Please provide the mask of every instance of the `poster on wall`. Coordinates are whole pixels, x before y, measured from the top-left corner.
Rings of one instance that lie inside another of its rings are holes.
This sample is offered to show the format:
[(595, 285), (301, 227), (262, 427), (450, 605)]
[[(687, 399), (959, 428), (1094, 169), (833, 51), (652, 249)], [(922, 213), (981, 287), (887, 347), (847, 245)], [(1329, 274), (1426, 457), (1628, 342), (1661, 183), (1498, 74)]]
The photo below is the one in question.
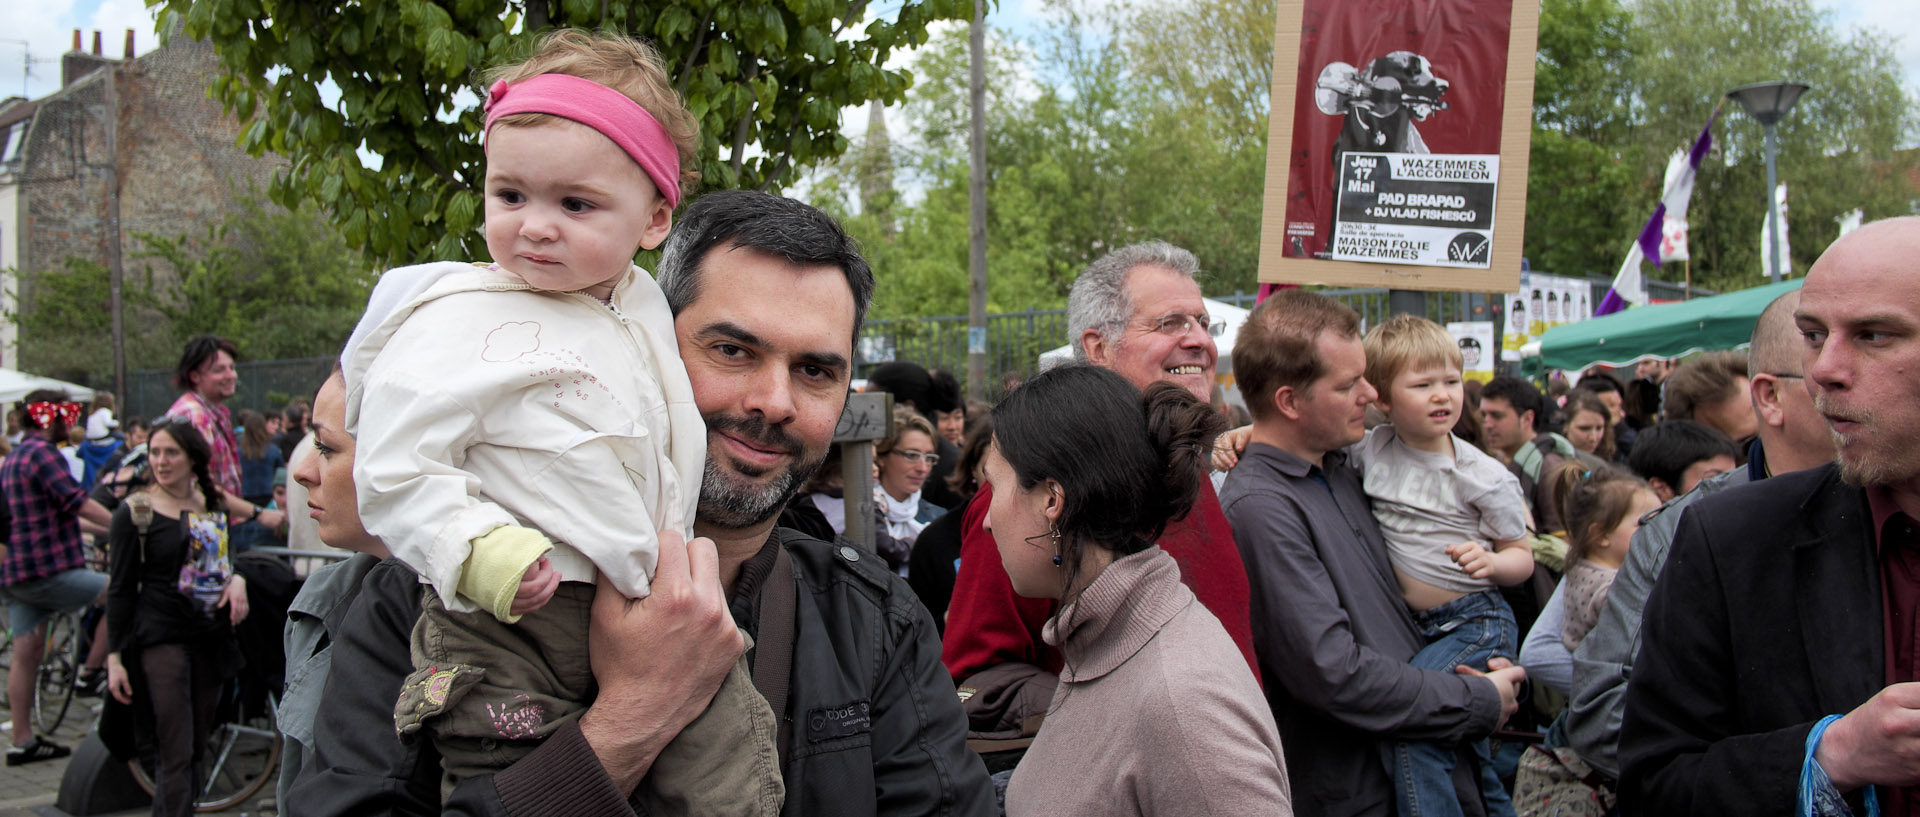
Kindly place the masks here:
[(1279, 0), (1260, 275), (1261, 282), (1385, 286), (1402, 289), (1512, 291), (1518, 282), (1539, 4), (1525, 0)]
[(1517, 362), (1521, 359), (1520, 352), (1523, 347), (1532, 340), (1531, 313), (1527, 290), (1523, 290), (1505, 295), (1506, 302), (1504, 314), (1507, 320), (1502, 336), (1501, 360), (1509, 362)]
[(1446, 328), (1456, 341), (1462, 355), (1464, 378), (1484, 383), (1492, 379), (1495, 373), (1494, 326), (1492, 322), (1479, 321), (1475, 322), (1453, 322), (1446, 324)]

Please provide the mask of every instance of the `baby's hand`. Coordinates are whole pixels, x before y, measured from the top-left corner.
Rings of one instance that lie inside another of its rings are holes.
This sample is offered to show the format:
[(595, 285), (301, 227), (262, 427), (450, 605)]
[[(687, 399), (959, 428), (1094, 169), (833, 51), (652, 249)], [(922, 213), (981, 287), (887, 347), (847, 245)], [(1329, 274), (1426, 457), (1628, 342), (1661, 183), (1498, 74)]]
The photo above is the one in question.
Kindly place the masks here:
[(557, 571), (552, 568), (548, 559), (543, 556), (527, 569), (520, 582), (511, 606), (511, 614), (515, 616), (525, 615), (541, 608), (552, 598), (560, 582), (560, 577)]
[(1492, 553), (1477, 542), (1469, 542), (1448, 546), (1446, 552), (1458, 566), (1472, 578), (1481, 579), (1491, 576), (1493, 571)]

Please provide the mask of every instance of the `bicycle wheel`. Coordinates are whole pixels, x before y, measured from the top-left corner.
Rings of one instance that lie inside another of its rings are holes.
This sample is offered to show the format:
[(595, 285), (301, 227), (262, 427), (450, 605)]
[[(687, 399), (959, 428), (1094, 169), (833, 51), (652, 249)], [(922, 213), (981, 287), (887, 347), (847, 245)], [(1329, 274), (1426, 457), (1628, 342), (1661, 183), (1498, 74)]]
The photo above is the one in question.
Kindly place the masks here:
[(70, 707), (81, 662), (78, 652), (80, 640), (78, 619), (70, 613), (58, 613), (48, 618), (46, 625), (46, 648), (36, 676), (36, 705), (33, 724), (42, 734), (52, 734), (60, 727)]
[[(277, 771), (282, 745), (282, 736), (274, 726), (272, 717), (259, 717), (245, 723), (233, 722), (218, 724), (208, 741), (206, 757), (196, 764), (195, 777), (199, 790), (194, 800), (195, 811), (200, 813), (222, 811), (240, 804), (263, 788)], [(128, 762), (137, 783), (150, 795), (154, 792), (152, 759), (144, 758)]]

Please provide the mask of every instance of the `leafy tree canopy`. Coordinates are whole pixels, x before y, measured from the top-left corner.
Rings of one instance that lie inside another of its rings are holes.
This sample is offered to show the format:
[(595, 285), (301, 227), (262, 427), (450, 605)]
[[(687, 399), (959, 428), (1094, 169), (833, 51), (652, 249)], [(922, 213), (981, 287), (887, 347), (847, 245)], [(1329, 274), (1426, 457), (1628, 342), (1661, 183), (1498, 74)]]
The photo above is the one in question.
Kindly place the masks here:
[[(1801, 274), (1837, 236), (1836, 216), (1859, 207), (1869, 220), (1914, 212), (1916, 191), (1905, 181), (1919, 151), (1898, 149), (1920, 137), (1914, 89), (1904, 87), (1890, 40), (1871, 31), (1845, 32), (1805, 0), (1543, 0), (1525, 249), (1535, 269), (1575, 275), (1612, 276), (1660, 195), (1665, 165), (1671, 152), (1690, 144), (1717, 104), (1723, 106), (1714, 133), (1716, 148), (1703, 164), (1689, 208), (1692, 280), (1720, 291), (1743, 289), (1765, 281), (1759, 238), (1767, 208), (1762, 128), (1724, 93), (1750, 82), (1789, 78), (1812, 87), (1778, 127), (1780, 180), (1789, 185), (1792, 268)], [(1686, 272), (1674, 263), (1656, 276), (1677, 282)]]
[[(839, 134), (838, 111), (874, 99), (898, 102), (912, 81), (907, 72), (884, 67), (892, 52), (924, 43), (931, 21), (971, 16), (971, 4), (961, 0), (905, 0), (868, 22), (870, 0), (691, 0), (627, 3), (585, 0), (400, 0), (368, 3), (271, 0), (148, 0), (162, 9), (162, 32), (182, 21), (186, 34), (210, 39), (228, 71), (213, 82), (213, 93), (244, 119), (253, 120), (241, 139), (248, 149), (286, 154), (293, 164), (269, 191), (278, 202), (317, 201), (334, 215), (348, 241), (387, 265), (438, 259), (487, 257), (478, 228), (482, 215), (478, 71), (525, 56), (533, 34), (557, 27), (615, 30), (646, 39), (658, 47), (701, 126), (703, 187), (779, 189), (796, 170), (842, 154), (848, 141)], [(376, 168), (363, 165), (361, 150), (379, 157)], [(327, 84), (339, 92), (336, 100), (322, 94)]]
[[(186, 338), (207, 331), (237, 340), (244, 358), (255, 360), (319, 357), (337, 354), (363, 309), (375, 277), (368, 262), (311, 209), (288, 210), (253, 199), (201, 235), (163, 236), (137, 233), (128, 257), (123, 291), (128, 370), (170, 368)], [(20, 328), (22, 366), (28, 370), (103, 388), (112, 385), (109, 276), (106, 267), (76, 259), (61, 269), (29, 274), (32, 298), (13, 319)], [(178, 281), (155, 274), (152, 261), (164, 261), (177, 275)]]

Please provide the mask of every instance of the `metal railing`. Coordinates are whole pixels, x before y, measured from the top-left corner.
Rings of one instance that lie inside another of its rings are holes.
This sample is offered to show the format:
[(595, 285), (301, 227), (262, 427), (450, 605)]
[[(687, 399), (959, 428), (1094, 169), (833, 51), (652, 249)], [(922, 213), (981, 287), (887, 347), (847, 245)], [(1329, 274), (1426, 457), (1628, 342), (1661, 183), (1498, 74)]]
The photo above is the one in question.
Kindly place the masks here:
[[(882, 363), (898, 360), (915, 362), (929, 369), (945, 369), (964, 381), (967, 369), (968, 317), (959, 315), (870, 320), (862, 328), (856, 377), (862, 377)], [(1063, 308), (988, 315), (986, 344), (989, 395), (998, 399), (1002, 380), (1009, 374), (1032, 375), (1041, 354), (1068, 343), (1066, 314)], [(235, 396), (226, 404), (236, 412), (249, 408), (265, 413), (281, 409), (290, 399), (310, 397), (331, 370), (332, 357), (238, 362), (240, 380)], [(153, 417), (164, 414), (178, 396), (168, 369), (130, 372), (127, 416)], [(1491, 320), (1491, 309), (1500, 296), (1483, 293), (1433, 292), (1426, 297), (1427, 317), (1437, 322)], [(1381, 288), (1319, 289), (1357, 309), (1369, 327), (1391, 316), (1388, 290)], [(1682, 285), (1658, 281), (1647, 282), (1652, 298), (1673, 301), (1688, 296)], [(1242, 291), (1210, 297), (1244, 308), (1255, 306), (1256, 293)], [(1589, 277), (1594, 303), (1600, 303), (1612, 281)], [(1692, 297), (1713, 296), (1713, 291), (1694, 287)]]

